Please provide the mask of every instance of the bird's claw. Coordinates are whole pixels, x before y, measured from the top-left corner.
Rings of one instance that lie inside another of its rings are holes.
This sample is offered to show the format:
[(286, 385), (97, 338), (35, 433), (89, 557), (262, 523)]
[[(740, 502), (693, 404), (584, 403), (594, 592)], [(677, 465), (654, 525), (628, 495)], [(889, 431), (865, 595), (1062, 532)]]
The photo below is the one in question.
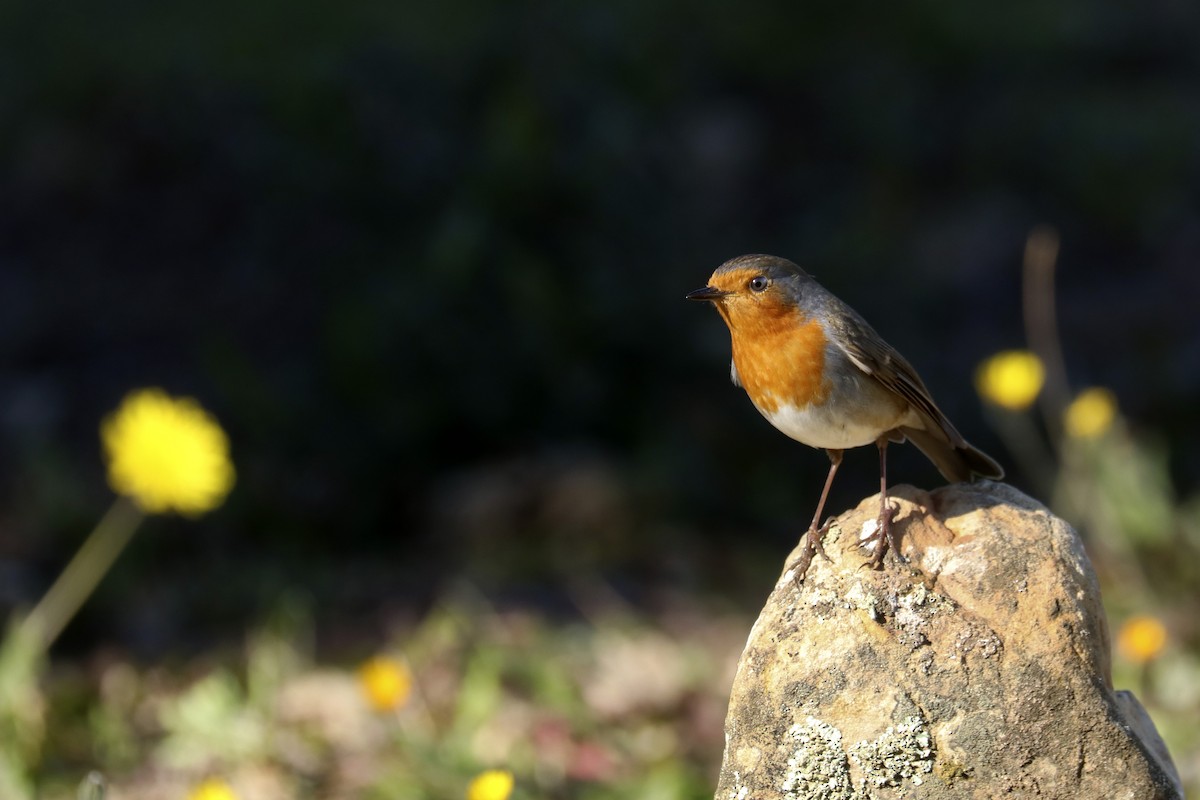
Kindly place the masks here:
[(822, 539), (833, 521), (832, 516), (819, 528), (811, 528), (804, 534), (804, 546), (798, 558), (787, 567), (793, 571), (793, 580), (798, 588), (802, 584), (814, 556), (818, 554), (828, 562), (832, 562), (823, 546)]
[(893, 505), (886, 500), (881, 509), (878, 519), (876, 531), (871, 538), (876, 539), (870, 566), (874, 569), (881, 568), (884, 556), (890, 547), (901, 563), (908, 563), (908, 559), (902, 554), (892, 527), (892, 521), (899, 510), (898, 506)]

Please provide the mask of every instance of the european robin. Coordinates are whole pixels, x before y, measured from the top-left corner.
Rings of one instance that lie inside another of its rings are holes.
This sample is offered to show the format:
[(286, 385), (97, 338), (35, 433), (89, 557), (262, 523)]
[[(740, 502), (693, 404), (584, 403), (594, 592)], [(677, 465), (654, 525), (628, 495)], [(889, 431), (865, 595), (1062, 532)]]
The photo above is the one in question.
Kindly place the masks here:
[(887, 502), (886, 453), (889, 442), (912, 441), (951, 483), (980, 477), (1001, 479), (1004, 471), (994, 460), (968, 443), (936, 405), (918, 374), (864, 319), (791, 261), (770, 255), (744, 255), (718, 266), (706, 286), (686, 295), (687, 299), (712, 302), (730, 330), (732, 349), (731, 380), (744, 389), (759, 412), (780, 431), (798, 442), (827, 451), (831, 464), (800, 558), (795, 563), (797, 581), (802, 579), (815, 553), (821, 551), (821, 514), (845, 449), (876, 443), (880, 456), (881, 503), (871, 565), (878, 568), (889, 545), (899, 554), (890, 525), (895, 511)]

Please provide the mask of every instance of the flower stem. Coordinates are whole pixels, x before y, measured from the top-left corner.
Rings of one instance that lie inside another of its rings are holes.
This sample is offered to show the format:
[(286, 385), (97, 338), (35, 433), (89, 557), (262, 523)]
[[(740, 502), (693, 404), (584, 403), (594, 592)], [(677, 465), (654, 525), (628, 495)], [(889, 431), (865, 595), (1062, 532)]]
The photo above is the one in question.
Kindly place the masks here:
[(48, 649), (91, 594), (128, 543), (144, 517), (144, 513), (124, 497), (118, 499), (100, 521), (51, 587), (23, 623), (24, 633), (32, 637), (36, 634), (43, 650)]
[(1057, 321), (1055, 293), (1055, 273), (1060, 244), (1059, 235), (1053, 227), (1042, 225), (1033, 229), (1027, 238), (1023, 269), (1023, 304), (1026, 333), (1030, 348), (1044, 363), (1046, 377), (1045, 386), (1040, 398), (1040, 405), (1052, 447), (1058, 456), (1060, 447), (1062, 430), (1062, 415), (1070, 400), (1070, 391)]

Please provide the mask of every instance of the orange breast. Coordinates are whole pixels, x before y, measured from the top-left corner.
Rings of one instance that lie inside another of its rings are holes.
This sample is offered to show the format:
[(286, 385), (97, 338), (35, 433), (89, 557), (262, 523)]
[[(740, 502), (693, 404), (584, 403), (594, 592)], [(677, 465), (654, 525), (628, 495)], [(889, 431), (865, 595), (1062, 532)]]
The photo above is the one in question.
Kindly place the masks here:
[(733, 360), (741, 382), (751, 399), (760, 410), (769, 415), (785, 403), (801, 408), (813, 402), (822, 402), (830, 387), (823, 376), (826, 339), (818, 321), (806, 319), (798, 310), (783, 304), (758, 303), (747, 307), (740, 303), (731, 303), (720, 310), (731, 332)]

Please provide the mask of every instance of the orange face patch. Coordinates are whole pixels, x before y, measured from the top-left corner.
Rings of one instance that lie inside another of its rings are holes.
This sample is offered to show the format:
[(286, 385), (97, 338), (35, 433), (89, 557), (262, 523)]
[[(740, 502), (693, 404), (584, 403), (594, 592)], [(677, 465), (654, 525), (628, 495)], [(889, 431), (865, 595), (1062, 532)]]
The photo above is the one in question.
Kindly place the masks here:
[(709, 280), (709, 285), (720, 290), (728, 292), (748, 292), (748, 283), (754, 277), (761, 273), (757, 270), (746, 268), (742, 268), (722, 273), (714, 273)]
[(765, 413), (773, 413), (784, 403), (801, 408), (823, 399), (829, 388), (823, 374), (826, 339), (819, 322), (806, 318), (792, 302), (772, 287), (760, 294), (749, 292), (747, 282), (758, 273), (753, 270), (738, 270), (721, 275), (714, 275), (709, 284), (721, 290), (736, 293), (715, 302), (730, 331), (734, 363), (743, 386), (756, 406)]

